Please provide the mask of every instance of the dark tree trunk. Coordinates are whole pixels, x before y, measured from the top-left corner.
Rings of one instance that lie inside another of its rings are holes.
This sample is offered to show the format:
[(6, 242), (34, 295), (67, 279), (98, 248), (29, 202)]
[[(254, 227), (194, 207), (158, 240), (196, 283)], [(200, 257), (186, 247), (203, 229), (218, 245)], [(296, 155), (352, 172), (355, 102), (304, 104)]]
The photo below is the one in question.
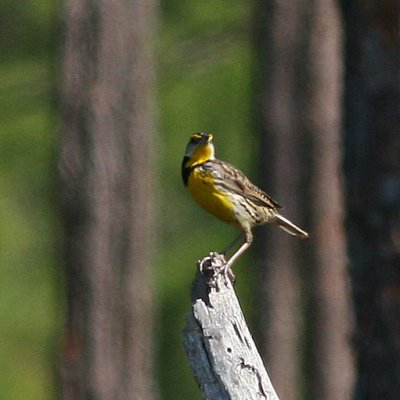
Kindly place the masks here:
[(276, 229), (265, 229), (266, 237), (262, 252), (260, 314), (264, 316), (260, 323), (260, 330), (265, 348), (265, 360), (279, 396), (284, 399), (314, 398), (319, 400), (346, 399), (350, 397), (353, 373), (349, 341), (351, 325), (351, 315), (345, 270), (346, 261), (344, 236), (341, 228), (342, 218), (342, 199), (339, 179), (340, 157), (340, 101), (342, 76), (340, 47), (341, 29), (336, 2), (328, 0), (303, 0), (299, 2), (262, 2), (265, 11), (259, 13), (258, 51), (261, 56), (261, 75), (264, 81), (261, 104), (263, 141), (261, 156), (263, 173), (266, 183), (263, 187), (284, 206), (283, 214), (310, 232), (310, 240), (302, 242)]
[(153, 399), (152, 376), (152, 289), (150, 279), (154, 230), (154, 117), (153, 88), (154, 84), (153, 33), (155, 26), (155, 1), (103, 1), (67, 0), (65, 6), (66, 35), (64, 49), (64, 67), (62, 96), (64, 125), (61, 147), (61, 164), (65, 234), (65, 259), (68, 303), (67, 329), (61, 363), (62, 399)]
[[(298, 190), (301, 180), (302, 171), (299, 150), (301, 144), (298, 132), (300, 114), (296, 100), (298, 96), (298, 73), (303, 43), (304, 29), (303, 23), (306, 2), (303, 0), (294, 2), (261, 2), (257, 30), (257, 54), (260, 58), (260, 73), (264, 82), (261, 94), (261, 129), (263, 133), (263, 143), (261, 150), (262, 173), (267, 184), (261, 185), (285, 207), (285, 215), (300, 225), (301, 194)], [(259, 329), (264, 356), (272, 380), (281, 399), (299, 399), (299, 384), (302, 379), (300, 353), (304, 321), (302, 312), (301, 281), (298, 260), (298, 241), (276, 228), (263, 229), (267, 232), (266, 242), (261, 254), (261, 278), (258, 282), (262, 283), (260, 299), (258, 303), (260, 316)]]
[(400, 398), (400, 34), (399, 30), (400, 14), (400, 4), (397, 0), (373, 1), (351, 1), (342, 1), (346, 32), (345, 138), (345, 160), (348, 243), (353, 294), (356, 314), (356, 331), (354, 342), (357, 359), (357, 382), (354, 398), (358, 400), (376, 399), (393, 400)]

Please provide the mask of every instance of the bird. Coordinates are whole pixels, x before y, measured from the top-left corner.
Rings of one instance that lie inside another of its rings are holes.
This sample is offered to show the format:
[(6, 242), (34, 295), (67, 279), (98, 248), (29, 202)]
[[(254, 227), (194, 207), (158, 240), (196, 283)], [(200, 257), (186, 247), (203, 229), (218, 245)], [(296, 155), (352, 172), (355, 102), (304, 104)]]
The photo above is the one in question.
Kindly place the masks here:
[(249, 248), (253, 241), (252, 229), (257, 225), (268, 224), (275, 224), (290, 234), (302, 238), (308, 238), (308, 233), (280, 214), (281, 205), (250, 181), (246, 175), (234, 166), (215, 157), (215, 148), (213, 142), (213, 134), (207, 133), (193, 133), (187, 145), (182, 162), (181, 171), (183, 182), (193, 198), (201, 207), (219, 219), (240, 229), (241, 233), (220, 253), (224, 256), (241, 241), (241, 244), (231, 257), (225, 263), (225, 271), (231, 268), (234, 262)]

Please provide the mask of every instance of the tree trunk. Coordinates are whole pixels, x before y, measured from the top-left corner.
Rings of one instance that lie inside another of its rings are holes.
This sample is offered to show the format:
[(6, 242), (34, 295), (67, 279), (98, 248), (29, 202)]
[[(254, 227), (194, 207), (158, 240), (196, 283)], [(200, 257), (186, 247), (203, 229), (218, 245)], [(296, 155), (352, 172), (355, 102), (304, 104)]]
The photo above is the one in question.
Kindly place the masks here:
[[(299, 224), (299, 205), (297, 188), (300, 180), (300, 173), (298, 156), (299, 138), (296, 134), (299, 116), (295, 101), (297, 90), (294, 75), (296, 71), (303, 32), (302, 22), (305, 2), (261, 2), (258, 14), (256, 44), (260, 73), (264, 82), (260, 95), (261, 129), (263, 133), (263, 142), (261, 154), (262, 174), (266, 179), (266, 184), (260, 186), (285, 205), (285, 214)], [(269, 373), (281, 399), (298, 399), (301, 378), (300, 361), (301, 334), (304, 322), (301, 310), (301, 286), (298, 265), (297, 240), (274, 229), (263, 228), (269, 232), (261, 253), (260, 272), (260, 295), (258, 299), (259, 321), (259, 330), (264, 358), (269, 367)]]
[(262, 316), (260, 330), (265, 348), (265, 359), (278, 393), (284, 399), (314, 398), (320, 400), (349, 399), (353, 373), (349, 342), (351, 315), (345, 270), (346, 263), (344, 237), (341, 227), (342, 211), (341, 189), (338, 175), (340, 164), (339, 148), (340, 134), (341, 59), (340, 46), (341, 31), (338, 12), (334, 0), (303, 0), (299, 2), (262, 2), (263, 12), (259, 12), (258, 38), (258, 52), (260, 59), (260, 73), (264, 80), (261, 96), (261, 130), (264, 134), (261, 154), (262, 172), (266, 182), (263, 187), (284, 206), (284, 215), (310, 232), (310, 239), (303, 243), (275, 229), (265, 229), (265, 242), (261, 252), (261, 298), (259, 310)]
[(310, 397), (321, 400), (351, 399), (354, 377), (354, 370), (350, 347), (350, 341), (352, 325), (352, 311), (350, 301), (350, 289), (346, 272), (347, 261), (343, 223), (344, 216), (343, 211), (342, 186), (339, 177), (341, 161), (341, 102), (343, 75), (342, 68), (342, 40), (341, 21), (337, 3), (333, 0), (313, 0), (309, 19), (310, 33), (309, 48), (307, 52), (307, 87), (304, 93), (304, 124), (307, 136), (303, 154), (303, 158), (309, 157), (309, 179), (308, 183), (309, 201), (303, 203), (304, 213), (309, 217), (310, 242), (311, 268), (309, 317), (311, 321), (308, 342), (311, 346), (310, 373)]
[(62, 398), (67, 399), (153, 399), (152, 365), (152, 290), (150, 279), (154, 233), (154, 115), (153, 31), (155, 27), (155, 2), (99, 1), (67, 0), (65, 6), (66, 35), (65, 40), (62, 97), (63, 133), (61, 145), (61, 169), (63, 188), (62, 194), (65, 230), (65, 257), (68, 309), (65, 345), (61, 360)]
[(400, 398), (400, 249), (400, 36), (399, 28), (400, 4), (396, 0), (374, 1), (351, 1), (342, 1), (346, 32), (345, 140), (345, 160), (348, 246), (350, 257), (350, 268), (356, 316), (356, 330), (354, 343), (357, 359), (357, 381), (354, 398), (358, 400), (369, 399), (394, 400)]

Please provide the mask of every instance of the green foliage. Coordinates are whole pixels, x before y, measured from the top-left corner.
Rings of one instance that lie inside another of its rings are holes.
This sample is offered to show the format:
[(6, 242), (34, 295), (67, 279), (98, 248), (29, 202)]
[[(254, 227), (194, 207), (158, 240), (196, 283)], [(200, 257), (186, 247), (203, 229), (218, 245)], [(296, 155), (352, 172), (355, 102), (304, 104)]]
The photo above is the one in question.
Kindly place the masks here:
[[(200, 209), (184, 190), (180, 175), (180, 166), (186, 144), (191, 133), (201, 131), (214, 133), (217, 156), (233, 163), (248, 172), (255, 147), (254, 136), (250, 134), (251, 56), (250, 50), (249, 21), (251, 3), (234, 3), (226, 1), (180, 2), (170, 0), (162, 3), (163, 12), (160, 51), (160, 69), (161, 147), (163, 151), (161, 186), (162, 200), (160, 212), (162, 224), (163, 250), (158, 265), (162, 265), (162, 270), (156, 270), (161, 304), (161, 333), (159, 337), (159, 376), (162, 398), (200, 398), (199, 391), (191, 374), (182, 345), (182, 332), (186, 315), (190, 308), (190, 288), (195, 272), (195, 261), (213, 250), (220, 250), (238, 234), (237, 230), (220, 222)], [(250, 284), (245, 258), (234, 267), (239, 280), (238, 291), (245, 292)], [(241, 298), (249, 298), (243, 292)], [(174, 368), (170, 367), (174, 359)]]
[(51, 399), (55, 397), (54, 384), (53, 357), (60, 304), (57, 300), (55, 236), (57, 223), (55, 217), (54, 199), (51, 194), (54, 190), (55, 161), (54, 152), (56, 138), (50, 119), (51, 104), (50, 95), (49, 63), (42, 55), (48, 54), (49, 42), (48, 35), (52, 22), (50, 18), (53, 6), (44, 1), (28, 2), (3, 1), (0, 7), (0, 22), (2, 29), (0, 40), (0, 49), (2, 56), (0, 63), (0, 117), (1, 131), (0, 160), (0, 253), (1, 257), (0, 282), (0, 313), (2, 322), (0, 326), (0, 358), (2, 362), (2, 372), (0, 376), (0, 398), (15, 399)]
[[(0, 357), (3, 361), (3, 371), (8, 372), (0, 375), (0, 387), (8, 399), (41, 399), (52, 398), (50, 394), (52, 389), (51, 350), (46, 344), (51, 342), (56, 324), (55, 279), (55, 254), (54, 247), (55, 219), (54, 200), (50, 194), (55, 185), (50, 171), (54, 171), (53, 152), (55, 137), (50, 127), (48, 108), (45, 104), (44, 86), (46, 71), (43, 65), (34, 62), (13, 65), (11, 69), (0, 66), (0, 73), (3, 79), (0, 90), (0, 117), (2, 128), (2, 144), (0, 148), (0, 185), (1, 189), (0, 228), (2, 267), (0, 271), (0, 307), (3, 322), (0, 327), (0, 335), (3, 339), (0, 343)], [(31, 70), (33, 72), (31, 81), (27, 78)], [(11, 92), (7, 85), (15, 87)]]

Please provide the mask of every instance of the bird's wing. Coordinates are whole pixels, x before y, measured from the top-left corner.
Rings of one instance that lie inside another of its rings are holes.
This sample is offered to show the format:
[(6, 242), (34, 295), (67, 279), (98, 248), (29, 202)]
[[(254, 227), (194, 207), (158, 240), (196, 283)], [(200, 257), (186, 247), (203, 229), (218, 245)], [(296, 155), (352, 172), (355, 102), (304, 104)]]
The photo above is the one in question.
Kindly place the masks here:
[(204, 166), (213, 176), (217, 180), (219, 185), (229, 191), (233, 192), (242, 196), (261, 206), (271, 208), (281, 208), (280, 204), (255, 185), (247, 178), (245, 174), (230, 164), (216, 160), (209, 160)]

